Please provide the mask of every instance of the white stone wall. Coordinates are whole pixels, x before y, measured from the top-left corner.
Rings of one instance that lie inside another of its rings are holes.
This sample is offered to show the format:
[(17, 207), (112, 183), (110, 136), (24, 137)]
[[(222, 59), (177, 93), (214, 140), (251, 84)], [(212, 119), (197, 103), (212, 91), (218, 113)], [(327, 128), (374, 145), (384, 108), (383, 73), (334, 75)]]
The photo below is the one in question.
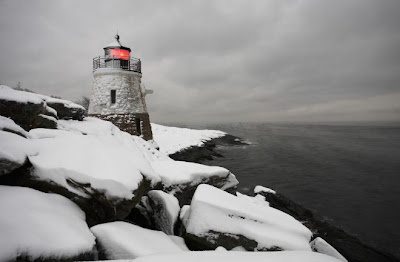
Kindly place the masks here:
[[(144, 96), (141, 89), (141, 75), (140, 73), (118, 69), (98, 69), (93, 74), (94, 79), (88, 114), (100, 114), (104, 115), (109, 114), (146, 113), (147, 111)], [(116, 90), (116, 103), (112, 104), (111, 101), (111, 90)]]

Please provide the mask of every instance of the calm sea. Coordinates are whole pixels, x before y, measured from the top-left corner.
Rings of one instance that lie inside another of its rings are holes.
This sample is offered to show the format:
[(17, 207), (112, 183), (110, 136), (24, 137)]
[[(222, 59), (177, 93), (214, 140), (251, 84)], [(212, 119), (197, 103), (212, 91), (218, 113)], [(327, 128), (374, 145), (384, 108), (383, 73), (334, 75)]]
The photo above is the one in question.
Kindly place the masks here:
[(400, 257), (400, 124), (329, 125), (307, 124), (222, 124), (218, 125), (188, 126), (188, 127), (218, 129), (240, 137), (250, 142), (250, 146), (238, 146), (222, 147), (218, 149), (225, 157), (206, 162), (205, 164), (224, 166), (235, 174), (240, 182), (239, 191), (251, 194), (255, 185), (263, 185), (274, 189), (328, 219), (335, 225), (356, 236), (367, 243)]

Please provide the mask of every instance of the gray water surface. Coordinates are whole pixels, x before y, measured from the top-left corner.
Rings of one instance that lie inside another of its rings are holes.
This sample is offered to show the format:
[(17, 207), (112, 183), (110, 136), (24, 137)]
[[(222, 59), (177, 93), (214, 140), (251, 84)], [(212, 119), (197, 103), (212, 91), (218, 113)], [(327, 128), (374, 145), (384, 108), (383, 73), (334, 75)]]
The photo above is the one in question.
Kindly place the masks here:
[(239, 191), (251, 194), (255, 185), (263, 185), (274, 189), (328, 219), (335, 225), (380, 249), (400, 257), (400, 125), (338, 125), (294, 124), (223, 124), (196, 126), (195, 128), (219, 129), (252, 142), (250, 146), (233, 146), (221, 147), (217, 150), (225, 156), (205, 163), (209, 165), (217, 165), (225, 167), (235, 174), (240, 182)]

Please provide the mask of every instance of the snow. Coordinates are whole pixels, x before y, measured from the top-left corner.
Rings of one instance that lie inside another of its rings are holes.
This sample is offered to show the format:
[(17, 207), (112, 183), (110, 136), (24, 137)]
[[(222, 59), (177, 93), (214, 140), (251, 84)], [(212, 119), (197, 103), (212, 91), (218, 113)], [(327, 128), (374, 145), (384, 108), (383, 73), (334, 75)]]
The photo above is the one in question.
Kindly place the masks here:
[(172, 195), (166, 193), (160, 190), (153, 190), (148, 193), (148, 197), (155, 202), (156, 205), (161, 205), (162, 209), (157, 213), (155, 218), (157, 222), (161, 228), (160, 229), (165, 233), (169, 235), (174, 235), (174, 227), (177, 221), (180, 212), (180, 208), (178, 199)]
[(195, 184), (201, 182), (205, 178), (214, 176), (221, 177), (227, 177), (230, 171), (224, 168), (216, 166), (208, 166), (200, 164), (188, 162), (180, 161), (152, 161), (151, 164), (152, 168), (159, 174), (165, 186), (187, 183), (191, 183)]
[(258, 194), (262, 192), (274, 194), (276, 194), (276, 191), (273, 190), (269, 188), (267, 188), (263, 186), (257, 185), (254, 189), (254, 193), (257, 194)]
[(28, 139), (24, 138), (21, 136), (13, 133), (2, 131), (0, 129), (0, 159), (4, 159), (22, 165), (26, 160), (28, 155), (36, 153), (36, 151), (31, 146)]
[(87, 195), (66, 183), (69, 178), (80, 183), (90, 183), (92, 187), (105, 193), (106, 197), (110, 199), (115, 197), (129, 199), (133, 197), (132, 191), (136, 190), (144, 176), (154, 184), (160, 181), (159, 176), (155, 173), (130, 135), (120, 130), (111, 124), (105, 121), (90, 119), (82, 121), (59, 121), (59, 126), (64, 130), (54, 131), (33, 131), (31, 135), (42, 138), (31, 141), (38, 151), (37, 155), (28, 157), (35, 169), (35, 174), (39, 179), (52, 181), (83, 197)]
[[(85, 108), (80, 105), (76, 104), (70, 101), (61, 99), (54, 98), (44, 95), (29, 92), (16, 90), (10, 87), (4, 85), (0, 85), (0, 99), (2, 100), (15, 101), (21, 103), (27, 103), (40, 104), (44, 102), (51, 103), (60, 103), (69, 108), (76, 108), (83, 109)], [(50, 112), (54, 112), (50, 109)]]
[(310, 243), (312, 250), (326, 255), (334, 257), (342, 261), (347, 262), (347, 259), (342, 256), (338, 251), (323, 239), (321, 237), (317, 237), (312, 241)]
[(4, 85), (0, 85), (0, 100), (4, 100), (13, 101), (21, 103), (26, 103), (41, 104), (43, 101), (37, 94), (23, 91), (16, 90), (10, 87)]
[(19, 133), (23, 135), (25, 137), (29, 137), (29, 136), (28, 132), (27, 132), (13, 121), (12, 119), (2, 116), (0, 116), (0, 130), (5, 130)]
[(39, 94), (36, 95), (41, 98), (47, 103), (53, 103), (62, 104), (66, 107), (69, 108), (73, 108), (85, 110), (86, 109), (82, 106), (72, 102), (68, 100), (61, 99)]
[(154, 141), (159, 145), (160, 151), (168, 155), (175, 153), (194, 146), (198, 146), (199, 147), (204, 146), (204, 142), (208, 141), (215, 138), (221, 137), (226, 135), (226, 133), (221, 131), (215, 130), (197, 130), (185, 128), (171, 127), (161, 125), (152, 123), (151, 125), (152, 129), (153, 137)]
[(270, 252), (226, 252), (204, 251), (200, 251), (196, 252), (187, 252), (171, 254), (160, 254), (147, 256), (136, 259), (134, 262), (151, 262), (155, 261), (172, 262), (205, 262), (203, 261), (212, 262), (219, 262), (223, 261), (236, 262), (258, 262), (262, 261), (275, 262), (339, 262), (341, 261), (332, 257), (313, 252), (301, 251), (292, 251)]
[(170, 239), (184, 251), (190, 251), (187, 246), (184, 239), (181, 237), (173, 235), (169, 235)]
[(299, 222), (289, 215), (271, 207), (259, 205), (242, 198), (235, 196), (214, 187), (202, 183), (197, 189), (192, 199), (190, 211), (188, 219), (184, 219), (186, 231), (191, 234), (202, 237), (208, 237), (211, 230), (228, 234), (241, 235), (247, 238), (257, 241), (258, 245), (257, 249), (271, 248), (275, 246), (288, 250), (311, 250), (309, 242), (312, 235), (311, 231)]
[(104, 250), (108, 259), (135, 259), (135, 258), (152, 254), (176, 252), (183, 252), (183, 250), (177, 245), (163, 232), (146, 229), (135, 225), (124, 222), (112, 222), (110, 223), (102, 224), (92, 227), (91, 230)]
[(236, 192), (237, 197), (240, 198), (244, 199), (258, 205), (265, 206), (269, 206), (269, 202), (267, 201), (266, 201), (265, 197), (261, 195), (257, 195), (253, 197), (249, 196), (246, 195), (239, 192)]
[(15, 261), (18, 255), (23, 256), (28, 256), (30, 261), (40, 258), (64, 258), (76, 256), (86, 252), (90, 252), (95, 244), (95, 239), (86, 224), (85, 219), (85, 214), (80, 210), (78, 206), (66, 198), (55, 194), (49, 194), (40, 192), (32, 189), (21, 187), (0, 186), (0, 261)]

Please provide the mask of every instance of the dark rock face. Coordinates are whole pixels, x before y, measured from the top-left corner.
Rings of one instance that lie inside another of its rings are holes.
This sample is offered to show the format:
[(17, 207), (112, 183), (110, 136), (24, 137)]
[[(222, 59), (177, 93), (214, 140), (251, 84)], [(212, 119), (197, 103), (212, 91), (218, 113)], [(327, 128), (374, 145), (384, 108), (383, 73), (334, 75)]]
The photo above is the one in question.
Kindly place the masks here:
[(174, 199), (174, 202), (168, 204), (174, 204), (176, 208), (176, 214), (171, 214), (168, 209), (167, 203), (165, 197), (174, 198), (173, 196), (161, 191), (153, 190), (148, 193), (148, 204), (150, 208), (148, 212), (152, 222), (156, 229), (162, 231), (168, 235), (174, 235), (175, 227), (176, 223), (179, 213), (180, 208), (177, 199)]
[(55, 121), (42, 116), (44, 115), (51, 115), (54, 117), (51, 113), (47, 111), (45, 102), (40, 103), (36, 104), (28, 102), (29, 103), (22, 103), (15, 101), (4, 100), (0, 100), (0, 111), (2, 116), (9, 117), (13, 119), (15, 123), (22, 127), (24, 129), (29, 131), (34, 128), (56, 128), (57, 124)]
[(138, 188), (134, 193), (135, 197), (129, 200), (123, 199), (107, 199), (103, 192), (98, 191), (89, 184), (83, 184), (70, 179), (66, 183), (89, 196), (88, 198), (83, 197), (70, 191), (63, 187), (54, 183), (45, 181), (39, 180), (34, 176), (34, 172), (31, 164), (28, 160), (25, 165), (15, 170), (8, 174), (0, 176), (0, 184), (3, 185), (29, 187), (45, 193), (55, 193), (63, 196), (73, 201), (85, 212), (88, 225), (91, 226), (102, 223), (125, 219), (130, 214), (131, 210), (140, 200), (142, 196), (150, 190), (150, 181), (143, 179)]
[(82, 121), (84, 117), (85, 113), (85, 109), (78, 107), (71, 107), (61, 102), (57, 102), (49, 101), (51, 102), (47, 102), (47, 105), (57, 111), (58, 118), (61, 119), (69, 120), (70, 119)]
[(379, 251), (374, 248), (367, 245), (355, 237), (332, 225), (319, 216), (313, 213), (309, 210), (294, 202), (279, 193), (274, 194), (270, 193), (262, 192), (258, 194), (263, 195), (270, 204), (270, 206), (282, 211), (292, 216), (300, 221), (304, 221), (304, 225), (308, 227), (314, 234), (314, 238), (319, 237), (323, 238), (330, 244), (350, 262), (394, 262), (399, 260), (389, 254)]
[(240, 138), (227, 134), (225, 136), (213, 139), (209, 141), (204, 142), (204, 146), (200, 147), (191, 147), (175, 153), (168, 156), (175, 160), (200, 163), (205, 160), (211, 160), (215, 157), (224, 157), (215, 150), (218, 145), (245, 145), (248, 143), (243, 142)]
[(96, 246), (94, 246), (92, 252), (89, 252), (83, 253), (79, 255), (71, 257), (51, 257), (41, 258), (33, 260), (29, 257), (29, 255), (22, 254), (18, 255), (15, 259), (16, 262), (60, 262), (81, 261), (90, 261), (97, 260), (97, 251)]

